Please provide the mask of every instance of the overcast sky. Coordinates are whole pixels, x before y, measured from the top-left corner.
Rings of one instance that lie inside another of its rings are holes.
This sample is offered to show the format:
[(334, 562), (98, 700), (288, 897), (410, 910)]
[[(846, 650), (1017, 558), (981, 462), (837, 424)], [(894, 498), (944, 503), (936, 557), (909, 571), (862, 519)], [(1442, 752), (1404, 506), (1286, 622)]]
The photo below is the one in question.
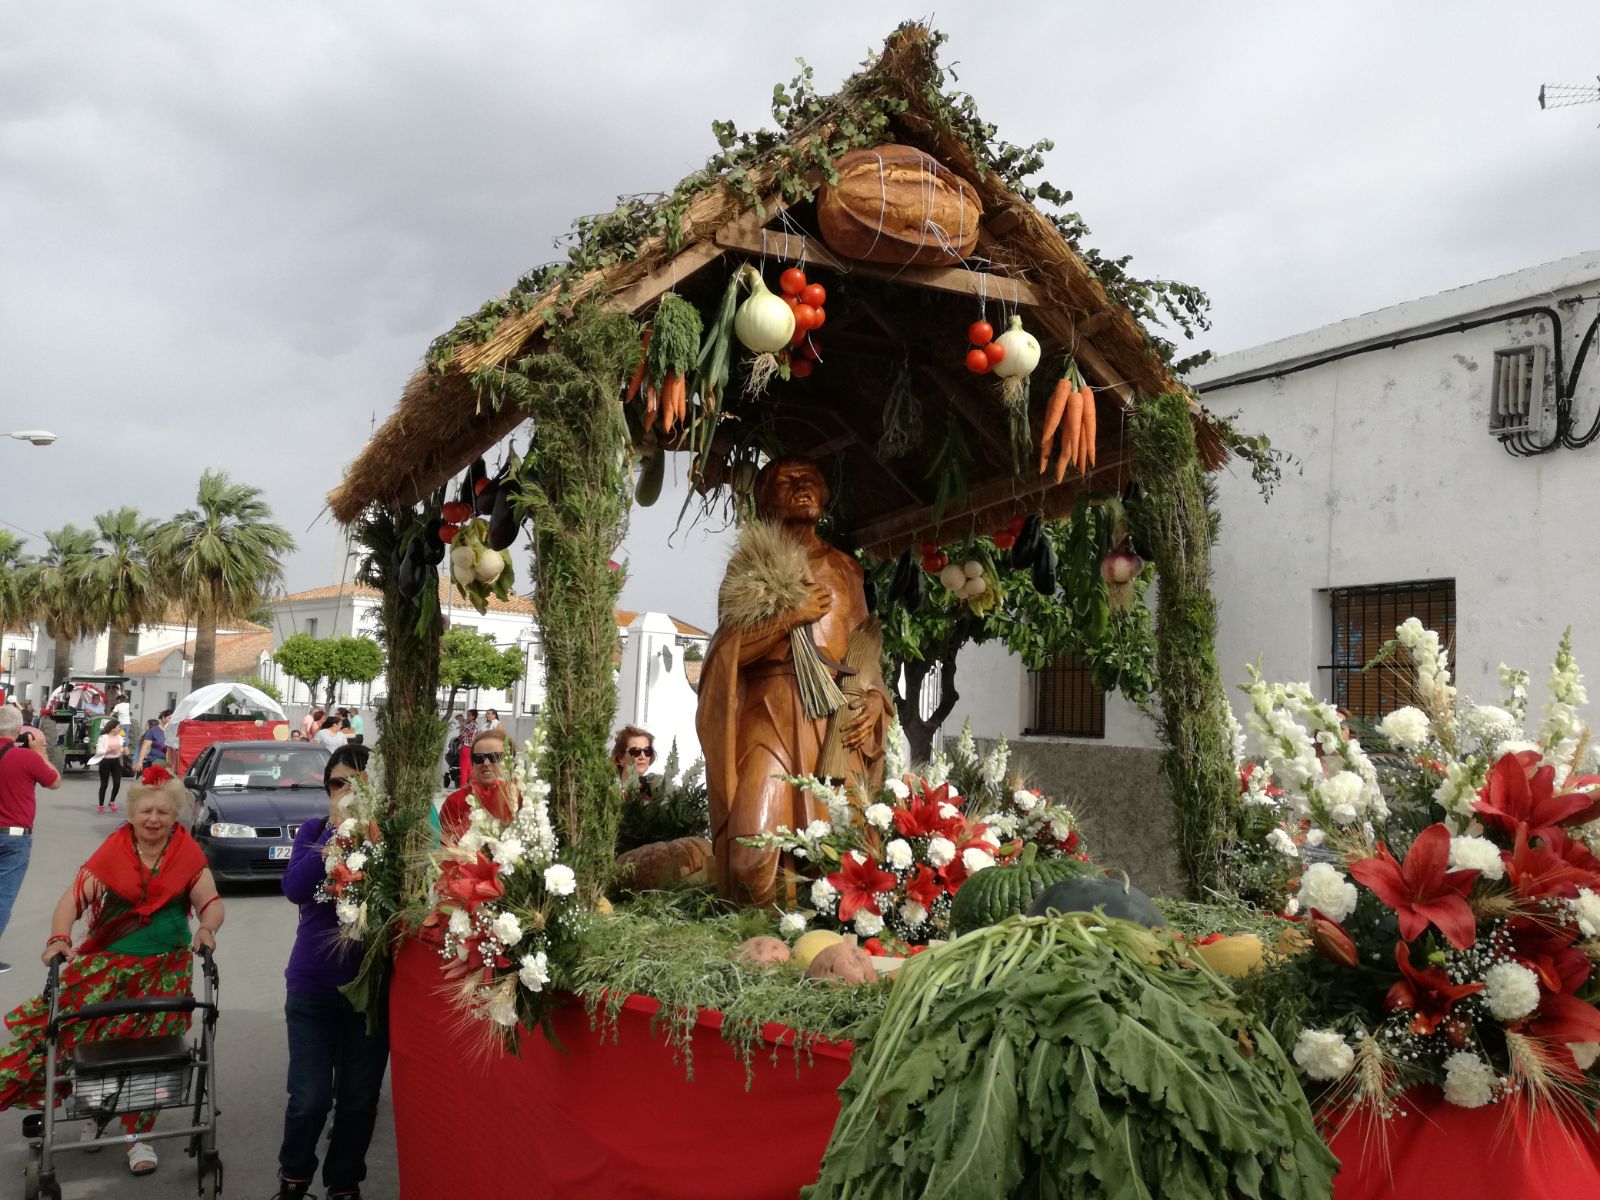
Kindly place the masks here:
[[(161, 517), (189, 504), (201, 469), (217, 466), (261, 487), (302, 546), (287, 567), (292, 590), (335, 582), (340, 556), (322, 498), (395, 400), (432, 336), (543, 260), (573, 217), (609, 208), (617, 194), (668, 189), (712, 152), (711, 120), (765, 124), (771, 89), (804, 56), (829, 91), (910, 11), (859, 3), (540, 4), (483, 0), (240, 3), (0, 1), (0, 430), (45, 426), (61, 437), (46, 450), (0, 439), (0, 523), (34, 534), (126, 502)], [(1600, 105), (1541, 113), (1534, 101), (1540, 82), (1582, 83), (1600, 73), (1600, 3), (1546, 3), (1517, 18), (1504, 3), (1283, 5), (992, 2), (933, 13), (966, 88), (1009, 141), (1056, 140), (1045, 177), (1072, 189), (1100, 249), (1134, 255), (1134, 271), (1191, 281), (1211, 293), (1215, 330), (1196, 345), (1227, 351), (1600, 245)], [(710, 624), (722, 550), (699, 532), (666, 544), (680, 495), (634, 520), (626, 602)]]

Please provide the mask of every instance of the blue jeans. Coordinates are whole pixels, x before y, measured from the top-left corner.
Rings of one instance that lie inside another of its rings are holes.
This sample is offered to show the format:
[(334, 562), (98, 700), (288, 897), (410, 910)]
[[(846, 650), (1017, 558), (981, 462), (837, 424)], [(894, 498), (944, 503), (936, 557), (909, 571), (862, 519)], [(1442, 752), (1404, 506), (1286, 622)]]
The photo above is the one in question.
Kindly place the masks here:
[(330, 1192), (358, 1187), (366, 1175), (365, 1159), (374, 1127), (388, 1055), (388, 1033), (384, 1022), (369, 1036), (365, 1015), (357, 1012), (337, 991), (322, 993), (289, 992), (285, 1007), (289, 1049), (288, 1098), (279, 1163), (283, 1179), (312, 1181), (318, 1164), (316, 1148), (331, 1107), (335, 1117), (323, 1170), (323, 1186)]
[(32, 836), (14, 836), (0, 832), (0, 935), (4, 932), (30, 860), (32, 841)]

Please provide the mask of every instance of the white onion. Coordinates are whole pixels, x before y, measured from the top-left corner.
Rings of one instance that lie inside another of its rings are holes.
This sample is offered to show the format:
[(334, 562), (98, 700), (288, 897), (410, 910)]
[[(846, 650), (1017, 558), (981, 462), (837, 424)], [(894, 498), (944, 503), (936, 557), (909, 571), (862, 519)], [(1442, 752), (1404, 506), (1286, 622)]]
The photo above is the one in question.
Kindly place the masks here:
[(958, 592), (965, 584), (967, 577), (964, 570), (959, 564), (951, 563), (943, 568), (939, 574), (940, 582), (947, 588), (954, 592)]
[(970, 579), (982, 576), (984, 572), (982, 564), (975, 560), (970, 560), (962, 565), (962, 569), (965, 575)]
[(745, 347), (759, 354), (774, 353), (787, 347), (794, 334), (795, 320), (793, 311), (785, 301), (768, 290), (757, 272), (747, 267), (752, 294), (737, 308), (734, 325), (736, 336)]
[(505, 564), (502, 553), (483, 546), (479, 551), (474, 562), (474, 573), (477, 580), (484, 583), (493, 583), (503, 571)]
[(986, 579), (980, 576), (969, 580), (965, 593), (965, 597), (974, 597), (979, 596), (985, 593), (987, 589)]
[(1041, 349), (1037, 339), (1022, 328), (1020, 316), (1012, 316), (1009, 328), (995, 340), (1004, 348), (1004, 357), (991, 368), (993, 374), (1003, 379), (1021, 378), (1031, 374), (1037, 366), (1041, 356)]

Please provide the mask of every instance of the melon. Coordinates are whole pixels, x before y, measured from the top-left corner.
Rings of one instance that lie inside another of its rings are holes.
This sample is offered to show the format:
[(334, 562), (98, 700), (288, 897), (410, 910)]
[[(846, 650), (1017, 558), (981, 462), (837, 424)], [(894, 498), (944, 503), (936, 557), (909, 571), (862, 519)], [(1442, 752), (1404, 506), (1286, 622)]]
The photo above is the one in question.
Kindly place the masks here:
[(1122, 877), (1102, 876), (1069, 880), (1047, 887), (1026, 911), (1028, 916), (1091, 912), (1100, 909), (1106, 917), (1132, 921), (1153, 928), (1166, 926), (1165, 918), (1149, 897)]
[(809, 967), (812, 961), (818, 953), (827, 947), (841, 943), (843, 939), (841, 934), (828, 930), (813, 930), (802, 935), (794, 944), (791, 951), (792, 961), (802, 968)]

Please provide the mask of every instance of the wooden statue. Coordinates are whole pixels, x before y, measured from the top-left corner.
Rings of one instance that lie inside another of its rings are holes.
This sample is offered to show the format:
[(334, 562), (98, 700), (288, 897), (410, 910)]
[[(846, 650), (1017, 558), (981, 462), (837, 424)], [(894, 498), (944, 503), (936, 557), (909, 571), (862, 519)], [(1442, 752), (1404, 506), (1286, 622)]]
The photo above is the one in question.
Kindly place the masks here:
[(829, 498), (826, 483), (816, 465), (806, 458), (784, 457), (767, 464), (756, 480), (755, 496), (759, 521), (745, 528), (719, 592), (719, 625), (707, 652), (700, 685), (697, 730), (706, 762), (716, 883), (720, 896), (749, 906), (768, 906), (779, 898), (779, 851), (741, 845), (738, 839), (771, 831), (781, 825), (799, 829), (828, 815), (819, 801), (779, 777), (812, 774), (843, 781), (863, 780), (874, 789), (881, 783), (884, 739), (893, 707), (881, 673), (881, 631), (865, 605), (862, 568), (853, 558), (817, 538), (815, 527)]

